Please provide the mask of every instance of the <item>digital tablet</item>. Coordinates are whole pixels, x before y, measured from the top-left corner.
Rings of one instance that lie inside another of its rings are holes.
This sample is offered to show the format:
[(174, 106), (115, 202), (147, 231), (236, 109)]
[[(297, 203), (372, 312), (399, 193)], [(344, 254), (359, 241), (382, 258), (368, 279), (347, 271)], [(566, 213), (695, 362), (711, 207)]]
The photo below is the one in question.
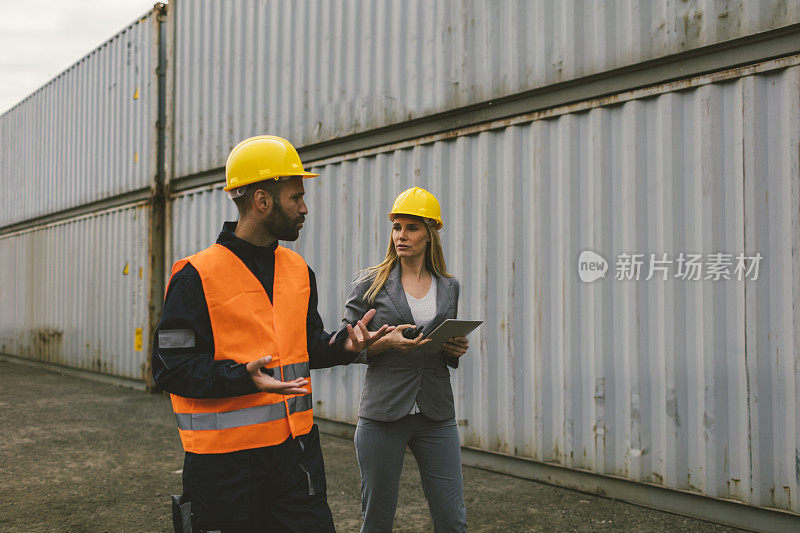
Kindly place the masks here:
[(443, 342), (453, 337), (465, 337), (479, 326), (484, 321), (476, 320), (447, 319), (434, 330), (424, 337), (431, 340), (440, 347)]

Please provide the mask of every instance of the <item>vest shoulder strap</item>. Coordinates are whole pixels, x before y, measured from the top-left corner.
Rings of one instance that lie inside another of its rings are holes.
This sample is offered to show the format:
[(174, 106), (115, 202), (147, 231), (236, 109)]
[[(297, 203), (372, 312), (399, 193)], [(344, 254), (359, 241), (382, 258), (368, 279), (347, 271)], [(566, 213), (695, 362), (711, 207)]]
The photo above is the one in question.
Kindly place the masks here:
[(308, 268), (306, 262), (300, 254), (288, 248), (279, 245), (276, 249), (275, 253), (277, 262), (278, 257), (288, 265), (296, 268), (301, 267)]
[(213, 268), (222, 263), (241, 262), (235, 254), (225, 247), (216, 243), (209, 247), (185, 259), (197, 268), (202, 269)]

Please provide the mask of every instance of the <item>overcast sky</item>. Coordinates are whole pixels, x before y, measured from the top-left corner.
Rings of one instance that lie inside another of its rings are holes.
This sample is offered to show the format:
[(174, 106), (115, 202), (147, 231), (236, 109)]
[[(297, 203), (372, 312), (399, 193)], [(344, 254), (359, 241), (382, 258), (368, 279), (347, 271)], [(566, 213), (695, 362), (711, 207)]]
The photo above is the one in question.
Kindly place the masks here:
[(149, 10), (156, 2), (152, 0), (0, 0), (0, 115)]

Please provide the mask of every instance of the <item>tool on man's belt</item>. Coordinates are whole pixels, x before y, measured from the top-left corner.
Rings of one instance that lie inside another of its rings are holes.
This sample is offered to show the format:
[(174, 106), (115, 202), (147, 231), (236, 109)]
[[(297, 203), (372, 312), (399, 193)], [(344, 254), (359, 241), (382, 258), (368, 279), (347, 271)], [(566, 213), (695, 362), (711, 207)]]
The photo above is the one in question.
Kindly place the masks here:
[(171, 498), (172, 508), (173, 526), (175, 533), (192, 533), (191, 516), (191, 502), (182, 503), (182, 495), (172, 495)]

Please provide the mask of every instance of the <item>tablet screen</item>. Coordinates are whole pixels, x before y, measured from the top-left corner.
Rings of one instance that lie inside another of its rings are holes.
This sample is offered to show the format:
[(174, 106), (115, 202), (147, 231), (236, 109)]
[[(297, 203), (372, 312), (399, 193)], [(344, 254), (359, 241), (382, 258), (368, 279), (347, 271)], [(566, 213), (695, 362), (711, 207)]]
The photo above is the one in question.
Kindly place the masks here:
[(483, 321), (476, 320), (447, 319), (434, 330), (424, 337), (430, 339), (441, 347), (441, 343), (453, 337), (465, 337), (471, 332), (481, 325)]

